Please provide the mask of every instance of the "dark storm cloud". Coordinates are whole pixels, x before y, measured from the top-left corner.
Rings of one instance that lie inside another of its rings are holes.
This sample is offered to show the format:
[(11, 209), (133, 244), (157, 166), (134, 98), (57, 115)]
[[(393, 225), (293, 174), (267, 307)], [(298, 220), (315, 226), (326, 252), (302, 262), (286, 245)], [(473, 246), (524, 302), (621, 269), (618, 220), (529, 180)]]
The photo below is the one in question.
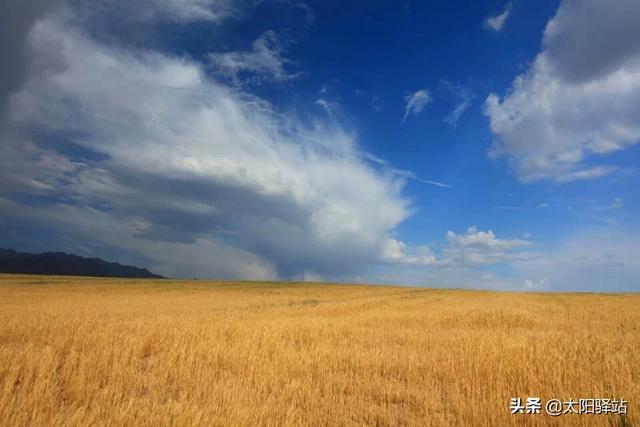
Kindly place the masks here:
[(27, 38), (30, 30), (37, 19), (54, 10), (62, 4), (62, 0), (6, 0), (0, 8), (0, 64), (0, 111), (0, 122), (6, 110), (9, 95), (20, 88), (27, 79), (31, 63), (30, 55), (28, 51)]

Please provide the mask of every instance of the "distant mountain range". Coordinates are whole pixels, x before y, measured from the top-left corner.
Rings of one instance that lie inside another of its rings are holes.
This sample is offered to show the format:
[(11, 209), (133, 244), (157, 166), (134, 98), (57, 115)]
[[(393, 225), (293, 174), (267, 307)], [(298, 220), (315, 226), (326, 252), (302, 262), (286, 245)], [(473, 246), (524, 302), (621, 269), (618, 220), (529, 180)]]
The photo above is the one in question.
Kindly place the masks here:
[(102, 277), (141, 278), (164, 278), (163, 276), (157, 275), (144, 268), (108, 262), (98, 258), (86, 258), (61, 252), (49, 252), (37, 254), (19, 252), (9, 249), (0, 249), (0, 273), (51, 275), (60, 275)]

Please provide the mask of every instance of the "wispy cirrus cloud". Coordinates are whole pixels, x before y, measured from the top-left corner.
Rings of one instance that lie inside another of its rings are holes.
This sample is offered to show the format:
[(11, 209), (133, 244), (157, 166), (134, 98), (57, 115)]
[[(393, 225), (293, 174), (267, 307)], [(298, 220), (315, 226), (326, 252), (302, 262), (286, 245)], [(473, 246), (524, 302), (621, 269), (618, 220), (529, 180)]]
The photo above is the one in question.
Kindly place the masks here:
[(500, 32), (506, 24), (512, 13), (513, 6), (511, 2), (508, 2), (502, 12), (496, 15), (486, 18), (484, 25), (486, 29), (496, 32)]
[(136, 5), (140, 14), (148, 20), (152, 20), (156, 18), (155, 14), (161, 14), (164, 18), (175, 19), (185, 22), (192, 21), (220, 21), (234, 14), (238, 9), (238, 3), (234, 4), (232, 0), (142, 0), (142, 2)]
[(331, 117), (335, 117), (336, 110), (337, 108), (337, 104), (326, 99), (322, 98), (319, 98), (313, 103), (323, 109), (328, 116)]
[(413, 93), (407, 94), (405, 97), (406, 105), (405, 109), (405, 113), (403, 117), (402, 122), (406, 121), (406, 120), (410, 114), (416, 115), (422, 112), (425, 106), (432, 101), (430, 93), (425, 89), (420, 89)]
[(476, 96), (472, 89), (459, 83), (453, 83), (443, 79), (440, 83), (440, 87), (451, 95), (455, 100), (455, 105), (453, 109), (443, 120), (446, 123), (453, 127), (456, 127), (458, 121), (463, 114), (470, 108), (475, 97)]
[(252, 43), (251, 50), (247, 52), (236, 52), (212, 53), (207, 56), (210, 64), (219, 74), (235, 83), (246, 81), (258, 82), (263, 81), (274, 81), (281, 82), (297, 78), (301, 74), (297, 72), (291, 72), (287, 70), (287, 65), (291, 62), (284, 56), (285, 42), (273, 31), (267, 31)]
[(362, 157), (378, 165), (385, 171), (391, 174), (405, 179), (409, 179), (426, 184), (434, 185), (438, 187), (448, 188), (452, 188), (454, 186), (438, 181), (421, 178), (415, 172), (408, 170), (397, 168), (392, 165), (387, 161), (370, 153), (362, 153)]

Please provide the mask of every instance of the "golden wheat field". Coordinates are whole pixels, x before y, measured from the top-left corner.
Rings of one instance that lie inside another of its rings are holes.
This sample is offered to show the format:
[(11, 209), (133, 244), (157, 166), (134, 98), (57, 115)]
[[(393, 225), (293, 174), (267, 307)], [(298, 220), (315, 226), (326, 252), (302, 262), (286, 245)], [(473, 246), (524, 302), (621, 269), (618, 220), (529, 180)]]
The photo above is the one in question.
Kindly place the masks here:
[[(0, 280), (0, 424), (4, 426), (93, 425), (125, 426), (214, 425), (250, 426), (261, 425), (434, 425), (438, 426), (527, 425), (639, 425), (640, 415), (640, 295), (546, 294), (288, 283), (154, 281), (1, 275)], [(583, 415), (509, 414), (510, 398), (531, 396), (547, 399), (622, 398), (628, 400), (628, 415)]]

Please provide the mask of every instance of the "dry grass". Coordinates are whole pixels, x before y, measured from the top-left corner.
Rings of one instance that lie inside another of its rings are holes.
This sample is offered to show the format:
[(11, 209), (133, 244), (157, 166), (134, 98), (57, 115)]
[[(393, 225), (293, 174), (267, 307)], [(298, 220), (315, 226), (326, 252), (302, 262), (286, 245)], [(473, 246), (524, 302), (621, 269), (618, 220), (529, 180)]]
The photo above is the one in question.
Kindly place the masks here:
[[(639, 425), (640, 416), (640, 295), (529, 294), (352, 286), (256, 283), (144, 281), (0, 276), (0, 424), (4, 426), (37, 425), (430, 425)], [(577, 415), (552, 418), (545, 415), (509, 415), (510, 396), (555, 398), (623, 397), (629, 401), (627, 424), (618, 416)]]

